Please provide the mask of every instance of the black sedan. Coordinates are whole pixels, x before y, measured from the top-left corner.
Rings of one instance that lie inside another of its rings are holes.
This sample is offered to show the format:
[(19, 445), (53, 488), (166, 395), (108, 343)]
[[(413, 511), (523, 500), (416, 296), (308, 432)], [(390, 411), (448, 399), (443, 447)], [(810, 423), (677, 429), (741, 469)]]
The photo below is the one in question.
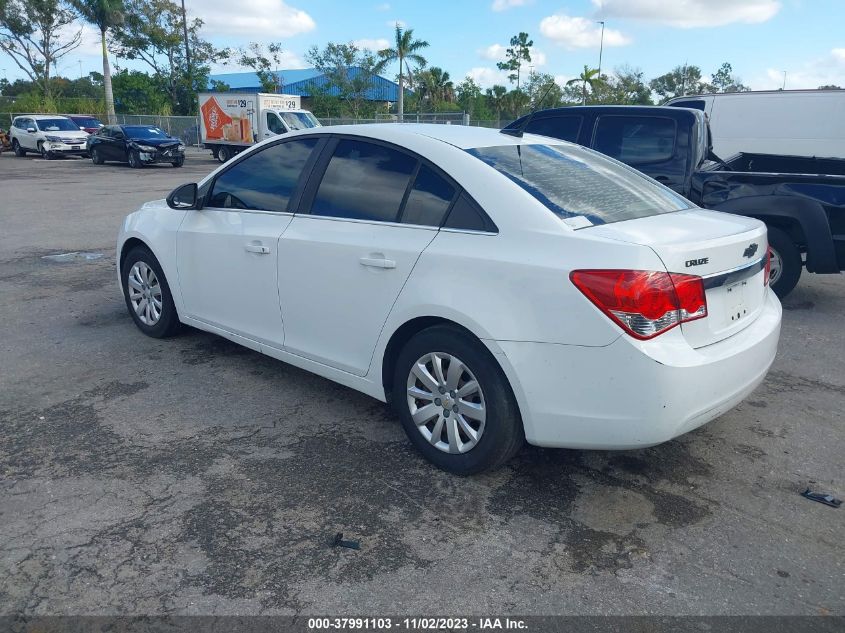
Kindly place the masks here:
[(89, 136), (87, 140), (87, 148), (94, 164), (102, 164), (107, 161), (128, 162), (131, 167), (138, 168), (148, 164), (169, 162), (175, 167), (182, 167), (185, 159), (185, 145), (178, 139), (170, 136), (158, 127), (139, 125), (109, 125), (100, 129), (98, 133)]

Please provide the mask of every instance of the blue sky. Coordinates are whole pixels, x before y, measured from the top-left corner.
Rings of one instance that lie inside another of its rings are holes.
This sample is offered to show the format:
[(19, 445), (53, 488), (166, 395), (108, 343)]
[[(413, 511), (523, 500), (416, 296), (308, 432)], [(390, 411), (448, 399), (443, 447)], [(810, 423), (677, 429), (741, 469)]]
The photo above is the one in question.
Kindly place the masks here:
[[(830, 82), (845, 87), (845, 0), (449, 0), (387, 0), (306, 0), (186, 0), (187, 11), (206, 20), (206, 36), (219, 46), (238, 46), (251, 41), (280, 41), (285, 49), (284, 67), (303, 67), (305, 52), (314, 44), (321, 46), (330, 41), (355, 41), (366, 47), (382, 47), (392, 35), (392, 25), (398, 20), (432, 45), (424, 52), (430, 64), (445, 68), (456, 82), (468, 74), (484, 86), (505, 81), (494, 66), (511, 36), (524, 30), (534, 39), (534, 69), (555, 75), (561, 82), (577, 74), (584, 65), (597, 66), (599, 50), (599, 19), (606, 21), (602, 68), (608, 71), (623, 64), (641, 68), (649, 79), (685, 62), (701, 66), (706, 77), (725, 61), (732, 63), (735, 74), (754, 89), (780, 88), (785, 70), (787, 89), (813, 88)], [(96, 34), (86, 29), (83, 46), (60, 62), (60, 73), (73, 76), (100, 68)], [(8, 57), (0, 56), (0, 65), (10, 80), (23, 75)], [(237, 65), (214, 70), (234, 72)]]

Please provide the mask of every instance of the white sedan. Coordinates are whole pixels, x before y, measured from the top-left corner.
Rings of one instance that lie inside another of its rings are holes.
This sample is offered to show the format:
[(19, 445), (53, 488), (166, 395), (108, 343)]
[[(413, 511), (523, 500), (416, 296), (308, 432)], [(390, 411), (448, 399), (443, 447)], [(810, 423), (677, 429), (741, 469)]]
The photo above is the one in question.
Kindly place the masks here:
[(117, 246), (120, 283), (130, 314), (143, 333), (159, 338), (174, 334), (182, 323), (208, 331), (393, 404), (411, 441), (433, 464), (464, 475), (496, 467), (511, 458), (525, 441), (540, 446), (622, 450), (658, 444), (696, 428), (734, 407), (762, 381), (776, 354), (781, 318), (781, 305), (768, 287), (766, 228), (758, 220), (703, 210), (631, 168), (580, 146), (533, 135), (515, 137), (492, 130), (458, 126), (384, 124), (319, 128), (264, 141), (225, 164), (199, 183), (181, 186), (165, 200), (150, 202), (124, 220)]

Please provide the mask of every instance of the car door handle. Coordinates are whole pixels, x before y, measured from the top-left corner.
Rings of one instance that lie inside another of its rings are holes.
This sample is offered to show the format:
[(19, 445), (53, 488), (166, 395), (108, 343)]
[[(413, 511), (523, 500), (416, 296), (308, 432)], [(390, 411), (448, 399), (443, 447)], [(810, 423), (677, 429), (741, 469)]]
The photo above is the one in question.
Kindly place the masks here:
[(262, 254), (270, 254), (270, 248), (261, 244), (257, 243), (248, 243), (244, 245), (245, 251), (253, 253)]
[(388, 269), (392, 269), (396, 268), (396, 261), (387, 259), (383, 257), (362, 257), (359, 261), (361, 265), (375, 268)]

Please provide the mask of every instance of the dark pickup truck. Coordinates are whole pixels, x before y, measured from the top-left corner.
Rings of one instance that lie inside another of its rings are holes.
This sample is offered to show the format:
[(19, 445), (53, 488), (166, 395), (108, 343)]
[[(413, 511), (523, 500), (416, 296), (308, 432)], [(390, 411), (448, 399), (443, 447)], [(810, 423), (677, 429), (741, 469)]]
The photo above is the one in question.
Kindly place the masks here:
[(771, 287), (782, 297), (789, 293), (799, 280), (803, 266), (812, 273), (837, 273), (845, 269), (845, 160), (742, 153), (722, 159), (712, 154), (709, 128), (705, 114), (699, 110), (671, 107), (624, 106), (577, 106), (540, 111), (512, 122), (503, 132), (513, 134), (520, 131), (548, 136), (580, 144), (622, 161), (683, 195), (693, 203), (705, 208), (758, 218), (767, 224), (772, 257)]

